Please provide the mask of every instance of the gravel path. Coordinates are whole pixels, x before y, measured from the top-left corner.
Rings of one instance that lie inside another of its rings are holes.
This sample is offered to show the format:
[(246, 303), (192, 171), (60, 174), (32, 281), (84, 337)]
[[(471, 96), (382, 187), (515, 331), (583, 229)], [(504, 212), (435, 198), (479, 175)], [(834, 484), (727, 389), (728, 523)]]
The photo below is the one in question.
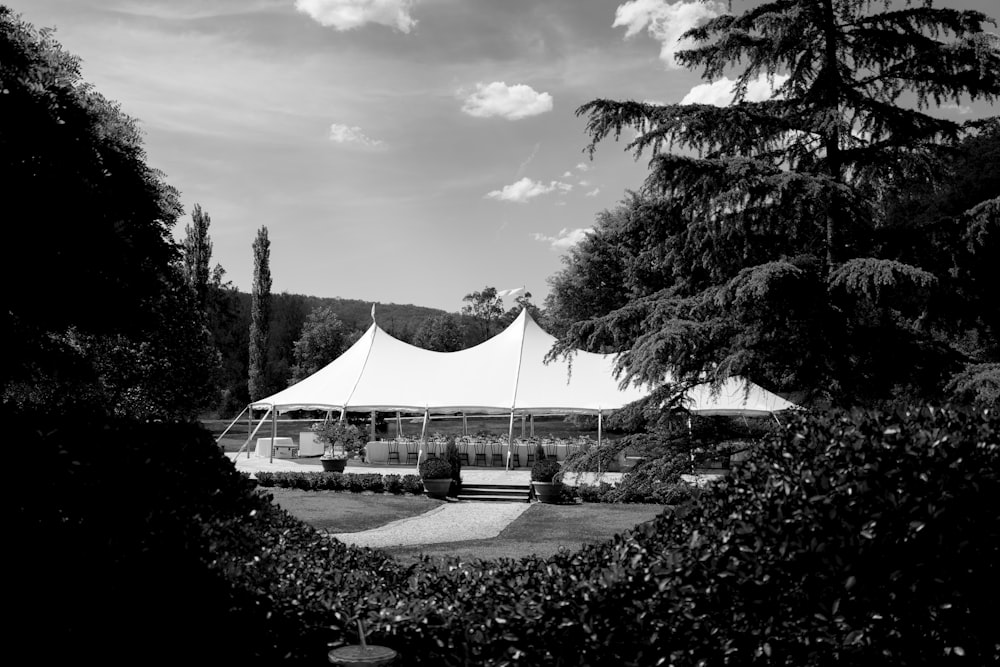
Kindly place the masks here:
[(331, 535), (344, 543), (375, 548), (440, 543), (467, 540), (487, 539), (495, 537), (508, 525), (530, 507), (530, 503), (484, 502), (451, 502), (424, 514), (399, 520), (375, 529), (352, 533), (336, 533)]

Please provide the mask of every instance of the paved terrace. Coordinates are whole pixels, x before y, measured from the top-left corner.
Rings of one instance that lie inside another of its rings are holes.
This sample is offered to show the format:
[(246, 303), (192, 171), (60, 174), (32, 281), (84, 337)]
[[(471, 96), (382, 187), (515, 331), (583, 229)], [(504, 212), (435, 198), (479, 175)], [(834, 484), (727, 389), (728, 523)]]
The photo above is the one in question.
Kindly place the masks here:
[[(251, 451), (249, 459), (245, 453), (238, 455), (231, 452), (226, 455), (235, 462), (237, 470), (248, 473), (252, 476), (257, 472), (322, 472), (322, 466), (318, 457), (300, 458), (276, 458), (271, 461), (267, 458), (255, 456)], [(530, 469), (525, 467), (513, 469), (509, 471), (490, 467), (472, 467), (463, 465), (461, 475), (465, 483), (474, 484), (512, 484), (525, 485), (530, 482)], [(349, 473), (418, 474), (417, 467), (412, 465), (372, 464), (350, 461), (344, 471)], [(624, 473), (616, 472), (609, 472), (604, 474), (586, 473), (568, 475), (564, 483), (572, 485), (602, 481), (616, 485)]]

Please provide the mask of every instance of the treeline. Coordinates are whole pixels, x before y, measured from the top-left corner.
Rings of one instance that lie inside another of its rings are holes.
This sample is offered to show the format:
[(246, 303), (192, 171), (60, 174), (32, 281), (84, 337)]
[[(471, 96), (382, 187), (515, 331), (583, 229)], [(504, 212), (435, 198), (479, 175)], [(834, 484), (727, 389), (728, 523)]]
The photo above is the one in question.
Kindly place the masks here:
[[(370, 324), (372, 303), (354, 299), (330, 298), (281, 293), (272, 295), (265, 381), (266, 396), (288, 386), (296, 364), (295, 345), (302, 337), (303, 329), (311, 313), (324, 309), (332, 312), (353, 342)], [(217, 285), (212, 287), (209, 299), (209, 327), (221, 357), (215, 383), (218, 398), (216, 403), (205, 408), (224, 417), (238, 413), (250, 400), (247, 384), (249, 356), (251, 309), (251, 294), (228, 287)], [(414, 334), (428, 320), (445, 315), (445, 311), (421, 306), (378, 303), (376, 307), (376, 318), (382, 328), (401, 340), (412, 340)], [(335, 354), (319, 363), (320, 367), (336, 358)]]
[[(270, 296), (268, 327), (262, 391), (253, 400), (272, 394), (310, 375), (335, 359), (361, 336), (370, 325), (372, 303), (355, 299), (329, 298), (282, 293)], [(531, 294), (526, 292), (516, 297), (509, 308), (504, 307), (503, 297), (491, 286), (465, 296), (466, 306), (458, 313), (408, 304), (375, 304), (376, 320), (381, 328), (399, 340), (430, 350), (452, 352), (476, 345), (507, 327), (526, 307), (541, 324), (545, 322), (545, 314), (531, 302)], [(208, 325), (219, 359), (212, 381), (214, 399), (204, 405), (203, 413), (224, 418), (237, 415), (251, 400), (248, 382), (250, 355), (252, 296), (223, 283), (224, 270), (217, 265), (206, 291), (205, 308)], [(184, 243), (186, 258), (196, 253), (210, 259), (210, 252), (191, 250), (197, 247), (209, 247), (207, 214), (196, 204), (193, 216), (195, 224), (187, 227), (188, 237)], [(200, 244), (192, 239), (197, 233), (205, 236)]]

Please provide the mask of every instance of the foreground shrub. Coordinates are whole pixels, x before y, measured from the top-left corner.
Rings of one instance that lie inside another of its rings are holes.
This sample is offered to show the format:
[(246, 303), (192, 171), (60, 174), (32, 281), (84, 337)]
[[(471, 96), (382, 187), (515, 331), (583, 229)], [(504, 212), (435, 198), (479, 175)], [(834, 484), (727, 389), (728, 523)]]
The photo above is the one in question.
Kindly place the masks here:
[[(218, 452), (207, 433), (190, 426), (80, 424), (15, 428), (14, 436), (31, 448), (47, 475), (15, 476), (12, 535), (16, 535), (13, 632), (26, 651), (42, 645), (45, 657), (118, 663), (142, 661), (174, 664), (194, 654), (224, 664), (322, 664), (329, 644), (356, 643), (355, 619), (366, 619), (371, 642), (393, 647), (412, 665), (832, 665), (836, 664), (937, 665), (996, 664), (1000, 656), (993, 619), (1000, 545), (995, 499), (1000, 496), (1000, 446), (995, 415), (921, 409), (897, 414), (859, 413), (798, 417), (727, 478), (658, 518), (609, 542), (543, 559), (465, 563), (450, 558), (440, 568), (428, 559), (404, 568), (377, 551), (351, 548), (324, 538), (274, 506)], [(49, 635), (55, 608), (63, 644), (29, 639), (32, 629)], [(92, 614), (95, 601), (110, 613)]]

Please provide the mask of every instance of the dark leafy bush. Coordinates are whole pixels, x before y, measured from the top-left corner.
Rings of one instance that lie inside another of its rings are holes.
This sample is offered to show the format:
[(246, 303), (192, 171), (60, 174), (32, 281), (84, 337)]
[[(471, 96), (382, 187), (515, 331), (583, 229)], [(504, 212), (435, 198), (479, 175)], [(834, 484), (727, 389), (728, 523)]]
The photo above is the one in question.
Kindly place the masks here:
[(607, 482), (602, 482), (596, 485), (582, 484), (576, 486), (578, 494), (583, 501), (587, 503), (591, 503), (612, 502), (606, 499), (614, 487)]
[(461, 460), (459, 451), (454, 436), (450, 436), (447, 441), (445, 452), (445, 459), (451, 466), (451, 474), (452, 484), (449, 491), (449, 496), (456, 497), (461, 491), (462, 486), (461, 469)]
[(532, 467), (531, 472), (531, 480), (541, 482), (552, 482), (561, 469), (560, 465), (557, 461), (550, 459), (543, 459), (535, 462)]
[[(996, 664), (1000, 656), (993, 622), (1000, 544), (995, 498), (1000, 497), (1000, 425), (993, 414), (919, 409), (900, 413), (859, 413), (796, 417), (785, 433), (772, 436), (728, 477), (654, 520), (608, 542), (551, 557), (437, 565), (428, 560), (403, 568), (377, 551), (351, 548), (315, 533), (277, 508), (219, 454), (209, 436), (192, 427), (84, 425), (95, 438), (80, 439), (81, 423), (62, 429), (15, 428), (15, 436), (50, 473), (14, 477), (14, 582), (15, 634), (23, 645), (32, 628), (49, 632), (53, 601), (59, 604), (59, 624), (66, 648), (44, 644), (47, 656), (125, 664), (137, 656), (174, 664), (195, 651), (224, 664), (322, 664), (329, 644), (356, 643), (355, 620), (365, 619), (371, 642), (396, 648), (411, 665), (784, 665), (885, 664), (909, 666)], [(185, 629), (163, 642), (162, 631), (181, 618)], [(95, 599), (112, 613), (92, 614)]]
[(422, 493), (422, 486), (419, 482), (419, 478), (413, 475), (398, 476), (394, 474), (382, 475), (378, 473), (281, 472), (256, 472), (257, 483), (262, 487), (277, 487), (310, 490), (365, 492), (402, 494), (403, 493)]
[(440, 459), (426, 459), (421, 462), (419, 468), (421, 479), (447, 479), (451, 478), (452, 470), (451, 466), (447, 461)]
[(423, 493), (423, 485), (419, 476), (410, 474), (412, 475), (404, 475), (401, 480), (403, 492), (411, 494), (418, 495)]

